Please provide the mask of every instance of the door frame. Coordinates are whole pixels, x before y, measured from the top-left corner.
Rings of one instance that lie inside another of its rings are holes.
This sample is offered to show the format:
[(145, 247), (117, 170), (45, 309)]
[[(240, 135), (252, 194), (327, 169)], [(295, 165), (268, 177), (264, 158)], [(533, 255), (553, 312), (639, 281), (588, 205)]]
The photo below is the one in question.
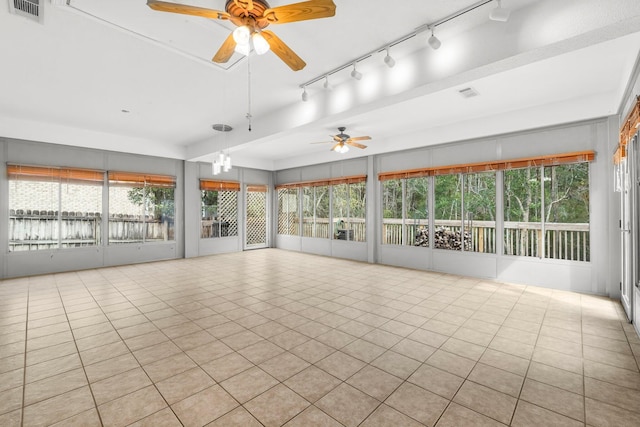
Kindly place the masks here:
[[(268, 248), (270, 240), (270, 226), (269, 228), (270, 220), (270, 208), (269, 186), (265, 184), (245, 184), (243, 190), (243, 199), (244, 205), (243, 216), (244, 230), (242, 238), (242, 247), (244, 251), (258, 249)], [(248, 199), (250, 192), (264, 193), (265, 197), (265, 242), (262, 244), (248, 244), (247, 240), (249, 231), (248, 216), (248, 210), (249, 206)], [(252, 187), (264, 187), (265, 191), (263, 192), (250, 191)]]

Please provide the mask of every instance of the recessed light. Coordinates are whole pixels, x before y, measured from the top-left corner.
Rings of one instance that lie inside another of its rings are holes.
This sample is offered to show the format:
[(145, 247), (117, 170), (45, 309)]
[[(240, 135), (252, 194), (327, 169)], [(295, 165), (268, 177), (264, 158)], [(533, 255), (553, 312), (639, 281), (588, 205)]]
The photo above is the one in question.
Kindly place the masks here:
[(213, 129), (220, 132), (228, 132), (232, 130), (233, 129), (230, 125), (224, 124), (216, 124), (212, 125), (212, 129)]

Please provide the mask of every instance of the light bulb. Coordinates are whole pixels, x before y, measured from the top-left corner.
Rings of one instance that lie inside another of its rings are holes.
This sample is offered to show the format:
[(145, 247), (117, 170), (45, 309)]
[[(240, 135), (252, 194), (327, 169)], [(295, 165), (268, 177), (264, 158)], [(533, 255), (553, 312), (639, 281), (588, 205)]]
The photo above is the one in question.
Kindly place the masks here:
[(339, 153), (340, 152), (342, 154), (346, 153), (350, 150), (349, 149), (348, 145), (344, 144), (340, 147)]
[(249, 44), (250, 34), (251, 36), (250, 31), (248, 27), (246, 26), (238, 26), (233, 32), (233, 38), (237, 45), (247, 45)]
[(428, 44), (435, 50), (439, 49), (440, 48), (442, 43), (441, 42), (433, 33), (433, 29), (432, 32), (432, 33), (429, 39), (428, 40)]
[(250, 44), (248, 43), (246, 44), (236, 44), (235, 49), (234, 47), (235, 52), (236, 52), (245, 56), (249, 56), (250, 52)]
[(227, 155), (224, 162), (223, 168), (225, 172), (226, 172), (230, 171), (232, 166), (231, 161), (231, 159), (229, 155)]
[(218, 156), (218, 163), (223, 164), (225, 160), (225, 156), (223, 152), (220, 152)]
[(269, 51), (270, 47), (270, 46), (267, 41), (262, 34), (255, 32), (252, 37), (253, 45), (255, 50), (258, 55), (261, 55)]
[(213, 165), (213, 175), (217, 175), (221, 173), (221, 164), (216, 162), (214, 162)]

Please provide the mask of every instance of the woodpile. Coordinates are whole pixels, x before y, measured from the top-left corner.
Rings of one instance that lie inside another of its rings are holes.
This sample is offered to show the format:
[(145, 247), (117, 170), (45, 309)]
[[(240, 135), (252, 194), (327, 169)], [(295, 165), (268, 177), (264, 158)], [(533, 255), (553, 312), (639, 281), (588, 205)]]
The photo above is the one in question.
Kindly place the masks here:
[[(446, 227), (440, 226), (435, 228), (434, 238), (435, 242), (434, 247), (440, 249), (458, 250), (458, 251), (462, 250), (463, 244), (463, 237), (461, 231), (453, 231)], [(429, 232), (427, 227), (421, 229), (416, 233), (416, 237), (414, 245), (416, 246), (429, 247)], [(464, 250), (468, 252), (471, 248), (471, 238), (469, 232), (464, 232)]]

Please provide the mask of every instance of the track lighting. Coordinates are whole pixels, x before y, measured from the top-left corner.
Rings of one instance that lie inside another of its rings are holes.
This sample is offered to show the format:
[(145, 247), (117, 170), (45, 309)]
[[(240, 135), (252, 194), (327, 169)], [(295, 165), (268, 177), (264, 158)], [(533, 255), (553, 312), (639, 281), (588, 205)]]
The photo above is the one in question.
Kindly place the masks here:
[(325, 77), (325, 81), (323, 85), (324, 89), (327, 90), (331, 90), (331, 87), (329, 83), (328, 76), (327, 74)]
[(396, 62), (395, 62), (394, 58), (391, 57), (389, 53), (389, 47), (387, 47), (386, 50), (386, 55), (384, 58), (384, 62), (389, 68), (393, 68), (394, 67)]
[(509, 18), (510, 14), (510, 10), (505, 8), (502, 8), (501, 1), (502, 0), (496, 0), (498, 5), (491, 11), (489, 16), (491, 20), (496, 21), (502, 22), (506, 22)]
[(302, 101), (305, 102), (309, 101), (308, 100), (308, 94), (306, 90), (306, 85), (303, 89), (302, 97)]
[(351, 73), (351, 77), (357, 80), (360, 80), (362, 77), (362, 73), (358, 72), (356, 68), (356, 62), (354, 62), (353, 65), (353, 69)]
[(431, 35), (428, 40), (428, 44), (430, 45), (432, 49), (436, 50), (440, 48), (442, 43), (441, 42), (434, 34), (434, 29), (432, 26), (431, 31)]
[(267, 41), (261, 33), (255, 32), (252, 37), (252, 39), (253, 45), (255, 50), (258, 55), (262, 55), (270, 50), (270, 46)]

